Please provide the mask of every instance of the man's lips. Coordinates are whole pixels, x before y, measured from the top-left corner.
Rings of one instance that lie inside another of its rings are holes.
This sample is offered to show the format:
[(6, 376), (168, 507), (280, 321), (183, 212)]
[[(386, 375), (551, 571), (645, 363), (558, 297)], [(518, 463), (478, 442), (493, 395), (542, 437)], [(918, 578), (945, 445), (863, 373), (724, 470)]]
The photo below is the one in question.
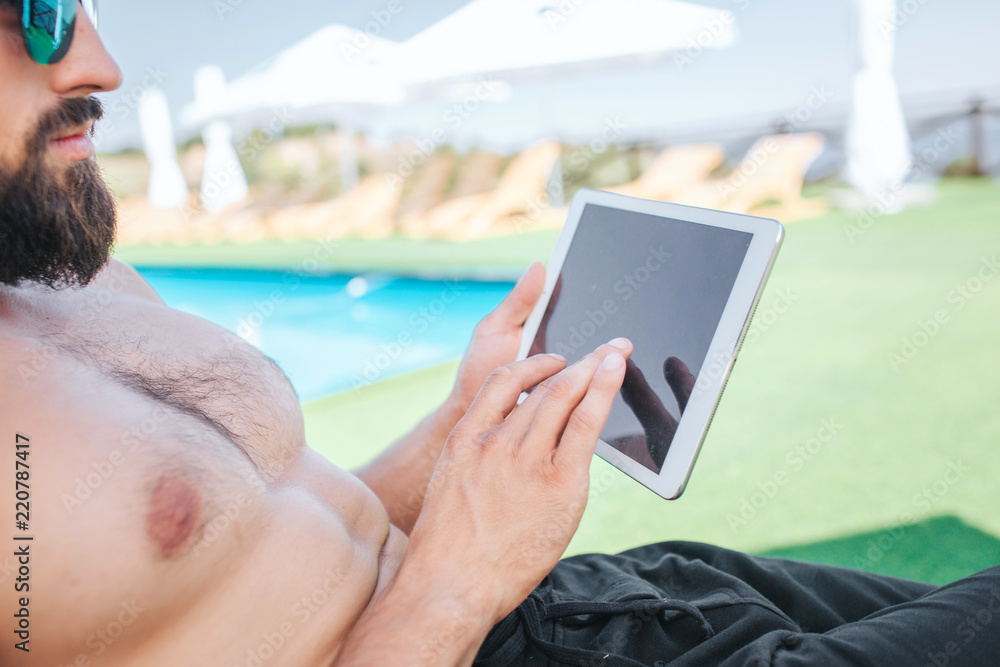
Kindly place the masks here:
[(71, 129), (64, 134), (52, 140), (50, 144), (52, 151), (62, 158), (72, 161), (79, 161), (87, 159), (94, 154), (94, 145), (90, 135), (91, 123), (85, 126)]

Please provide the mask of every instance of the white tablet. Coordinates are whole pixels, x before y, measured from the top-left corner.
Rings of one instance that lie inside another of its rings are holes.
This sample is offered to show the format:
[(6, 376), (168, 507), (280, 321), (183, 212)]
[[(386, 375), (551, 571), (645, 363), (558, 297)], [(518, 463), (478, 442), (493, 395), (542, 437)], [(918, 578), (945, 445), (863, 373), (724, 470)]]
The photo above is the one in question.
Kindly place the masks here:
[(572, 363), (614, 337), (628, 337), (634, 346), (625, 379), (597, 446), (598, 455), (665, 499), (676, 499), (683, 491), (783, 237), (783, 227), (777, 221), (583, 189), (576, 194), (549, 262), (545, 291), (525, 325), (519, 358), (544, 352), (560, 353)]

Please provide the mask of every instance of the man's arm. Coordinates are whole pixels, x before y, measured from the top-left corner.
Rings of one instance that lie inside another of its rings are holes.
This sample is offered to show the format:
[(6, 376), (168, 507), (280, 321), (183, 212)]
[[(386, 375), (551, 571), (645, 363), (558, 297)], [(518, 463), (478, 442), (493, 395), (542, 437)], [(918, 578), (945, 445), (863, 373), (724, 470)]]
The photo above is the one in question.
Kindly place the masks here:
[(427, 486), (448, 435), (465, 412), (449, 397), (444, 404), (373, 461), (354, 473), (380, 498), (388, 513), (391, 523), (407, 534), (411, 532), (422, 507)]
[[(434, 475), (399, 572), (384, 594), (370, 604), (348, 635), (335, 663), (339, 665), (407, 664), (432, 665), (470, 665), (490, 628), (516, 607), (556, 564), (577, 528), (588, 498), (590, 462), (600, 433), (624, 377), (626, 350), (603, 345), (598, 351), (552, 377), (565, 361), (552, 355), (540, 355), (496, 370), (448, 439)], [(545, 380), (520, 406), (516, 405), (520, 393)]]
[(387, 508), (392, 523), (409, 535), (421, 510), (428, 483), (448, 435), (468, 409), (480, 388), (493, 370), (515, 361), (524, 324), (541, 293), (544, 285), (545, 272), (541, 264), (535, 262), (499, 306), (482, 320), (476, 328), (470, 345), (459, 368), (454, 388), (442, 406), (418, 425), (413, 431), (355, 474), (373, 490)]

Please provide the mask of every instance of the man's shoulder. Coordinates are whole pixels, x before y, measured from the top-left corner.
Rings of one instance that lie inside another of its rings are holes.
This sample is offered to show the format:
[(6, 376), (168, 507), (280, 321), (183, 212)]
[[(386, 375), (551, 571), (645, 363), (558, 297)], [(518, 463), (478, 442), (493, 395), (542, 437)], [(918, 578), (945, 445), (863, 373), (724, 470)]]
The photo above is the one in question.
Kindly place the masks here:
[(112, 257), (90, 285), (110, 290), (114, 292), (128, 294), (163, 305), (163, 302), (155, 291), (134, 267)]

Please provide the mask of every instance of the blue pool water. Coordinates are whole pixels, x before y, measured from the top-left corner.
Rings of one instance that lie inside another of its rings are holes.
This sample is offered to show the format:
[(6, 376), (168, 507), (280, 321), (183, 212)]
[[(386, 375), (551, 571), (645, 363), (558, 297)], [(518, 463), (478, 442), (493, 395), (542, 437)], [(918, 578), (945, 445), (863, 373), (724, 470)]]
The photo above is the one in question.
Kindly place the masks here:
[(497, 305), (512, 286), (512, 282), (436, 281), (382, 275), (350, 276), (311, 276), (269, 271), (216, 269), (137, 268), (170, 307), (205, 318), (240, 335), (278, 363), (288, 375), (302, 400), (307, 401), (461, 357), (477, 322)]

